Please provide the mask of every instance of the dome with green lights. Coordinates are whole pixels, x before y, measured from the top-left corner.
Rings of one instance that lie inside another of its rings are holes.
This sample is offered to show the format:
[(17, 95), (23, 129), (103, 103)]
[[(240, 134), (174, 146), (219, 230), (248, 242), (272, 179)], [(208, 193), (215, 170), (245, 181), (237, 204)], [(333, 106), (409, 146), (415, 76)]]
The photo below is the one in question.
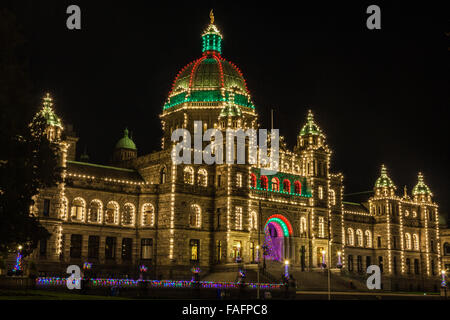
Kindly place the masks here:
[(115, 147), (117, 149), (126, 149), (137, 150), (136, 146), (132, 139), (129, 137), (129, 133), (127, 127), (124, 131), (124, 135), (117, 143)]
[(186, 103), (199, 102), (227, 102), (231, 99), (230, 95), (234, 93), (234, 103), (240, 106), (253, 110), (254, 106), (244, 78), (239, 68), (234, 64), (226, 60), (221, 56), (222, 46), (222, 35), (214, 24), (214, 18), (211, 12), (211, 23), (207, 28), (202, 35), (203, 43), (202, 51), (203, 55), (199, 58), (191, 62), (179, 71), (174, 81), (167, 100), (163, 108), (165, 110), (182, 106)]
[(387, 174), (387, 170), (383, 163), (381, 170), (381, 176), (377, 179), (375, 184), (375, 188), (393, 188), (395, 189), (396, 187), (391, 179)]
[(419, 173), (418, 178), (418, 182), (414, 188), (413, 188), (412, 192), (414, 196), (419, 195), (432, 195), (430, 188), (424, 183), (424, 179), (422, 173)]
[(307, 121), (306, 123), (302, 128), (299, 135), (301, 136), (312, 135), (321, 135), (323, 134), (321, 130), (317, 124), (315, 123), (313, 114), (311, 110), (308, 111)]

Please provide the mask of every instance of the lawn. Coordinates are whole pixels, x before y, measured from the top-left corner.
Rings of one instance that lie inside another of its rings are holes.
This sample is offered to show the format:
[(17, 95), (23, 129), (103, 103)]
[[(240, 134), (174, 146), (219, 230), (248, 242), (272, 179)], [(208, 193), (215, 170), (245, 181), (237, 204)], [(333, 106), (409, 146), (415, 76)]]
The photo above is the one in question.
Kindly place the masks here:
[(125, 298), (120, 297), (100, 296), (79, 294), (70, 292), (62, 292), (39, 290), (31, 290), (33, 289), (25, 290), (0, 290), (0, 300), (128, 300)]

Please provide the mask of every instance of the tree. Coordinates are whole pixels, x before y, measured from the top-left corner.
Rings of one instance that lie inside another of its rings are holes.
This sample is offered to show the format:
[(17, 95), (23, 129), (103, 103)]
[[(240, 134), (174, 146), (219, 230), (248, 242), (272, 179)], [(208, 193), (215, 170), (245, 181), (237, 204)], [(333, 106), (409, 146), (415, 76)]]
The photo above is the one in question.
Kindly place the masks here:
[(36, 110), (32, 97), (27, 65), (27, 53), (24, 38), (20, 33), (14, 14), (4, 9), (0, 11), (0, 159), (0, 255), (15, 252), (21, 244), (24, 257), (33, 251), (41, 239), (47, 239), (51, 235), (39, 222), (38, 218), (30, 215), (30, 209), (34, 204), (33, 198), (38, 194), (39, 189), (56, 185), (60, 176), (58, 168), (57, 144), (49, 141), (45, 135), (46, 119), (38, 113), (30, 124), (31, 116)]

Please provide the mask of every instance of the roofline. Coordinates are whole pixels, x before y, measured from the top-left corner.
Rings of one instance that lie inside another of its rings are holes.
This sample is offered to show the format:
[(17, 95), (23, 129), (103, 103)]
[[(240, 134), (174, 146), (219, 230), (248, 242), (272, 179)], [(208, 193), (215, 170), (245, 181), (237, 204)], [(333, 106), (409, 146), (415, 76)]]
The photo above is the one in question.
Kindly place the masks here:
[(67, 160), (68, 163), (71, 163), (76, 164), (89, 166), (103, 168), (116, 170), (120, 171), (131, 172), (138, 172), (135, 170), (131, 169), (123, 168), (108, 166), (103, 165), (77, 161)]

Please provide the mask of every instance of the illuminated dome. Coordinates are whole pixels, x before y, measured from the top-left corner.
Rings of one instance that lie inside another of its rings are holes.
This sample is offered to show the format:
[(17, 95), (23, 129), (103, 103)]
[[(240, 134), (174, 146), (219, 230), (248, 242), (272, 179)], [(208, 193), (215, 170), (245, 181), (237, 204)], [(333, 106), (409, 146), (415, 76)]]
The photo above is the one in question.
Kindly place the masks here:
[(217, 28), (214, 24), (214, 18), (211, 13), (211, 23), (207, 28), (202, 35), (203, 43), (202, 56), (188, 64), (178, 72), (173, 84), (167, 100), (164, 106), (164, 110), (171, 108), (182, 106), (186, 103), (197, 102), (228, 102), (230, 99), (230, 93), (234, 93), (234, 103), (242, 107), (254, 109), (249, 92), (247, 88), (245, 79), (237, 66), (221, 57), (221, 50), (222, 36)]
[(127, 128), (125, 128), (124, 132), (124, 136), (118, 141), (115, 147), (117, 149), (126, 149), (137, 150), (136, 146), (132, 139), (129, 137), (129, 133)]

